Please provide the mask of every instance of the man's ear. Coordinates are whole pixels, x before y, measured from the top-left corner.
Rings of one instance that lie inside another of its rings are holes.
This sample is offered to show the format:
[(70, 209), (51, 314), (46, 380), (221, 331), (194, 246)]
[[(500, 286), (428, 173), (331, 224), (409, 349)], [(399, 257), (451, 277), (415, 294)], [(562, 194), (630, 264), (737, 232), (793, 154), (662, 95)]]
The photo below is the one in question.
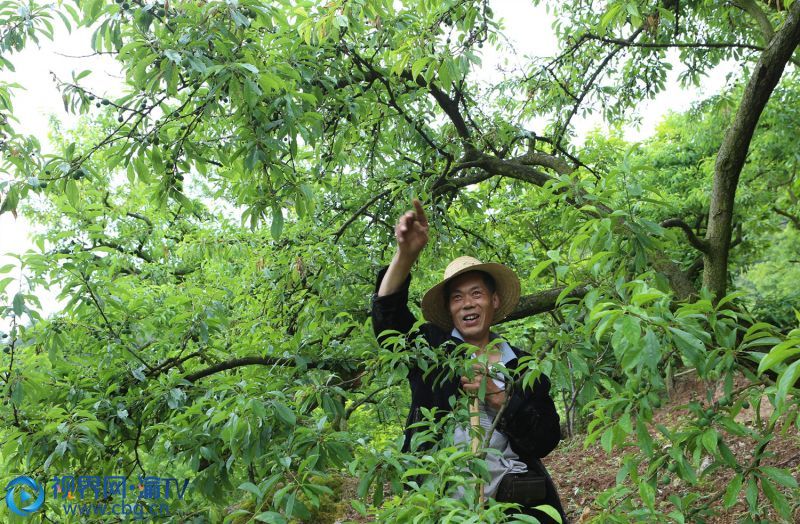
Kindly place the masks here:
[(500, 298), (498, 293), (494, 292), (492, 296), (492, 301), (493, 307), (496, 311), (500, 306)]

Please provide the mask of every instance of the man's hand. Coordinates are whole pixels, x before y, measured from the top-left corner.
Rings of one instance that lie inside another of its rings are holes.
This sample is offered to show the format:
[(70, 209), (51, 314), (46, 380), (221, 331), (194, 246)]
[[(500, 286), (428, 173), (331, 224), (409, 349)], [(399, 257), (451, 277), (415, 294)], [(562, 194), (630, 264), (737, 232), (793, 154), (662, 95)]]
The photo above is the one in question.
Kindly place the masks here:
[(400, 217), (395, 228), (395, 234), (398, 247), (378, 290), (378, 296), (390, 295), (398, 290), (406, 279), (412, 266), (417, 259), (421, 251), (428, 242), (428, 221), (419, 199), (413, 199), (414, 209), (407, 212)]
[(395, 234), (399, 251), (403, 255), (416, 259), (421, 251), (428, 242), (428, 233), (429, 227), (426, 215), (419, 200), (415, 198), (413, 201), (414, 209), (408, 211), (400, 217), (395, 228)]
[(499, 388), (491, 377), (487, 375), (487, 369), (486, 365), (477, 363), (473, 365), (474, 374), (472, 379), (466, 376), (461, 376), (461, 387), (468, 395), (477, 396), (481, 386), (482, 381), (486, 379), (486, 392), (484, 401), (494, 410), (498, 411), (506, 401), (506, 395), (504, 390)]

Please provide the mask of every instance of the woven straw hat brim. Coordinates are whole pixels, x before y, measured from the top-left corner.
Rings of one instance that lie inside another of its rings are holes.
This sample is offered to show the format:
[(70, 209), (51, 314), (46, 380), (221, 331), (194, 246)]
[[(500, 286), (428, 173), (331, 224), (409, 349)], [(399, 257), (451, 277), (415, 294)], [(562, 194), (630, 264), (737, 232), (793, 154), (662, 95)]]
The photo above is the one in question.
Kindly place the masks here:
[[(464, 273), (472, 271), (482, 271), (488, 273), (494, 278), (496, 285), (496, 290), (500, 298), (500, 306), (495, 312), (492, 324), (496, 324), (502, 320), (516, 308), (520, 297), (520, 282), (514, 271), (504, 265), (497, 263), (483, 263), (471, 257), (461, 257), (451, 262), (445, 271), (445, 278), (426, 292), (422, 300), (422, 309), (424, 318), (429, 321), (446, 330), (450, 330), (454, 327), (449, 310), (449, 306), (444, 297), (444, 289), (447, 282)], [(453, 265), (460, 266), (450, 274), (450, 270)]]

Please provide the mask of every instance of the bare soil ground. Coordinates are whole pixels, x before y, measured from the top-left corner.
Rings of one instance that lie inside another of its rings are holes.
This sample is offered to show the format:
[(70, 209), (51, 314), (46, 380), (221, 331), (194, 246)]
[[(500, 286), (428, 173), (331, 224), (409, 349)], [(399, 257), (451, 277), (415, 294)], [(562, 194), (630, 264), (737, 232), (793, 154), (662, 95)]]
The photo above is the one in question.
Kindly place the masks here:
[[(629, 448), (615, 449), (608, 455), (597, 443), (584, 450), (583, 443), (584, 436), (580, 435), (570, 440), (564, 441), (544, 461), (555, 481), (571, 522), (576, 523), (589, 522), (601, 511), (595, 500), (599, 493), (614, 486), (623, 455), (630, 453), (635, 443)], [(738, 503), (727, 511), (723, 508), (720, 497), (713, 497), (724, 492), (734, 474), (729, 470), (719, 469), (706, 474), (699, 473), (700, 483), (691, 490), (709, 498), (709, 507), (714, 509), (715, 516), (705, 521), (711, 524), (728, 524), (742, 521), (745, 514), (745, 505), (743, 491)], [(686, 404), (693, 400), (706, 404), (709, 385), (697, 380), (690, 375), (677, 382), (672, 396), (655, 415), (655, 420), (672, 429), (680, 427), (689, 416)], [(766, 449), (773, 454), (764, 460), (761, 464), (787, 468), (796, 478), (800, 478), (800, 436), (796, 428), (788, 425), (778, 430)], [(752, 439), (734, 436), (717, 427), (739, 463), (750, 463), (756, 444)], [(765, 398), (758, 418), (753, 406), (737, 414), (736, 420), (751, 427), (768, 419), (772, 410)], [(657, 493), (657, 503), (663, 508), (670, 508), (669, 496), (687, 490), (686, 486), (673, 479), (669, 484), (659, 486)], [(773, 512), (770, 516), (769, 522), (782, 522)], [(800, 508), (794, 515), (793, 522), (800, 522)], [(721, 397), (721, 390), (715, 390), (713, 400)], [(744, 379), (737, 381), (737, 386), (745, 384)], [(790, 503), (797, 503), (789, 496)]]

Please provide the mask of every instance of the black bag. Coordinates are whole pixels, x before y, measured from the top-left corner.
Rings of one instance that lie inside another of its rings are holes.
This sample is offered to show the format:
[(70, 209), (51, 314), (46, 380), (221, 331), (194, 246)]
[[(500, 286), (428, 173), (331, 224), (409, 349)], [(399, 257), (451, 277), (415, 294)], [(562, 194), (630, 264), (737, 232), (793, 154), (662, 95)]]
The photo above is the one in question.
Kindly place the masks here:
[(505, 475), (501, 481), (496, 494), (495, 499), (499, 502), (510, 502), (517, 503), (525, 507), (530, 507), (544, 503), (547, 495), (546, 478), (543, 476), (528, 472), (529, 473), (509, 474)]

